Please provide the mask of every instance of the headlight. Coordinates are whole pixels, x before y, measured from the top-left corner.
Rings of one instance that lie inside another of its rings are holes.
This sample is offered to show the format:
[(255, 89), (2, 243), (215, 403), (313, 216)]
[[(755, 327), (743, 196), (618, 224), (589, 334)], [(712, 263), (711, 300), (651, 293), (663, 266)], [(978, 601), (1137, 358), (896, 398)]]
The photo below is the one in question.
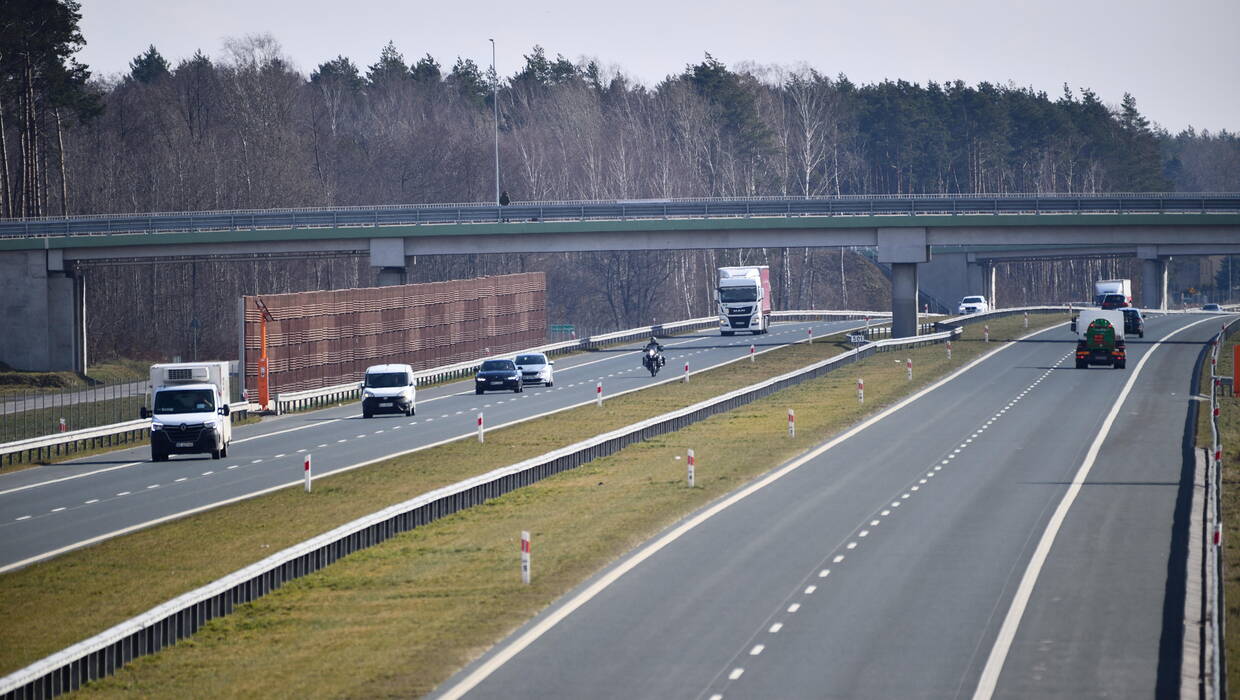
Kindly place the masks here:
[(363, 398), (374, 398), (375, 396), (374, 392), (368, 389), (367, 389), (363, 391)]
[(486, 381), (484, 377), (478, 376), (477, 378), (476, 376), (476, 381), (481, 382), (482, 382)]
[(214, 421), (207, 421), (203, 423), (204, 430), (215, 432), (218, 428), (217, 423)]
[(164, 427), (161, 423), (153, 421), (150, 427), (151, 431), (157, 431), (162, 429)]

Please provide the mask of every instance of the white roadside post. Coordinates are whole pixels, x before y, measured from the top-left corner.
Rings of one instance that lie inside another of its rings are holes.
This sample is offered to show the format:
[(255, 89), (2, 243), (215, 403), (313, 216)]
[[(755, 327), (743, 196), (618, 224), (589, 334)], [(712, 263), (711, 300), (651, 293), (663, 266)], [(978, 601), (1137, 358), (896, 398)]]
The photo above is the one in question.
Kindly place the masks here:
[(312, 483), (311, 454), (307, 453), (304, 460), (303, 470), (304, 472), (304, 489), (306, 493), (311, 493)]
[(1027, 310), (1023, 314), (1023, 320), (1024, 328), (1028, 330), (1029, 315)]
[(794, 410), (790, 408), (788, 411), (787, 419), (788, 423), (788, 435), (791, 437), (795, 437), (795, 415)]
[(484, 442), (484, 420), (483, 413), (480, 412), (477, 416), (476, 423), (477, 421), (477, 435), (479, 444)]
[(687, 454), (687, 482), (689, 487), (691, 488), (695, 487), (695, 455), (693, 449), (688, 449)]
[(946, 349), (947, 359), (951, 361), (952, 355), (952, 342), (948, 339), (946, 342)]
[(857, 395), (859, 404), (864, 404), (864, 385), (863, 378), (858, 378), (857, 383)]
[(749, 348), (749, 358), (752, 364), (755, 360), (755, 345), (751, 344)]
[(813, 343), (813, 329), (811, 328), (807, 328), (807, 333), (809, 345)]
[(913, 364), (911, 358), (906, 358), (907, 377), (910, 382), (913, 377)]
[(521, 531), (521, 576), (523, 584), (530, 584), (531, 566), (530, 560), (531, 556), (531, 550), (530, 535), (528, 531)]
[(989, 342), (989, 325), (985, 323), (984, 328), (984, 342)]
[(865, 328), (868, 330), (870, 326), (870, 316), (867, 314), (865, 317)]
[(688, 384), (689, 378), (689, 364), (687, 361), (684, 365), (684, 369), (683, 382)]
[(600, 407), (602, 406), (602, 384), (600, 381), (596, 386), (596, 405)]

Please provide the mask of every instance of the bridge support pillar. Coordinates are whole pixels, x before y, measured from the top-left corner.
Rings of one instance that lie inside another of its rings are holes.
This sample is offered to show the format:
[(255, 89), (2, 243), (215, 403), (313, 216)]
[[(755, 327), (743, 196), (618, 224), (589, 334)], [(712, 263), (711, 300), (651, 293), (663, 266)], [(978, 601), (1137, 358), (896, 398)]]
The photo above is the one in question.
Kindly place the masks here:
[(981, 295), (985, 296), (992, 309), (997, 307), (996, 298), (997, 287), (996, 282), (996, 265), (991, 262), (977, 260), (975, 254), (969, 253), (968, 258), (967, 272), (968, 286), (967, 295)]
[(4, 331), (0, 333), (0, 360), (17, 369), (36, 371), (67, 371), (86, 372), (86, 354), (84, 277), (80, 270), (65, 269), (62, 250), (39, 250), (0, 255), (0, 318), (4, 319)]
[(925, 228), (910, 228), (877, 228), (878, 250), (878, 261), (890, 264), (892, 273), (892, 321), (893, 337), (908, 337), (918, 335), (918, 291), (917, 264), (928, 262), (930, 257)]
[(379, 286), (405, 285), (407, 277), (405, 247), (404, 238), (371, 238), (370, 243), (371, 266), (380, 268), (378, 274), (378, 282)]
[(1170, 257), (1158, 255), (1157, 246), (1138, 246), (1138, 256), (1142, 261), (1142, 288), (1141, 305), (1147, 308), (1166, 311), (1167, 306), (1168, 273)]

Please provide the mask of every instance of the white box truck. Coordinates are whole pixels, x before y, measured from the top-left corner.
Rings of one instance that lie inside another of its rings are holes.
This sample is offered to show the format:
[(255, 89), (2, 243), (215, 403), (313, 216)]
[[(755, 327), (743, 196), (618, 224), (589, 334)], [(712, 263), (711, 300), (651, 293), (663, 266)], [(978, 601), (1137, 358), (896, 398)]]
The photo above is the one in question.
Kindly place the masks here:
[(763, 334), (769, 331), (771, 311), (771, 290), (768, 266), (722, 267), (718, 269), (719, 277), (717, 297), (721, 335), (730, 336), (739, 331), (749, 331), (755, 334)]
[(1101, 306), (1106, 296), (1110, 294), (1122, 294), (1127, 305), (1132, 305), (1132, 298), (1131, 281), (1128, 279), (1111, 279), (1109, 280), (1099, 280), (1094, 283), (1094, 302), (1096, 306)]
[(166, 461), (171, 454), (210, 454), (214, 460), (227, 456), (231, 438), (229, 363), (225, 361), (161, 364), (152, 365), (150, 369), (150, 409), (142, 406), (141, 417), (151, 419), (151, 447), (152, 461)]

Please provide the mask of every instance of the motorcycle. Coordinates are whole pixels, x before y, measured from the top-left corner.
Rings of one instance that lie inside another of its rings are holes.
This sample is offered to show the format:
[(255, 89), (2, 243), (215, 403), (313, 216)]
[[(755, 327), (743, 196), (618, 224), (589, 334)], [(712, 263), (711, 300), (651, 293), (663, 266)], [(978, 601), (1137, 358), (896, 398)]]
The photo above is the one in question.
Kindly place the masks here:
[(647, 348), (644, 352), (643, 361), (643, 365), (650, 373), (652, 377), (656, 376), (659, 370), (665, 363), (665, 358), (654, 348)]

